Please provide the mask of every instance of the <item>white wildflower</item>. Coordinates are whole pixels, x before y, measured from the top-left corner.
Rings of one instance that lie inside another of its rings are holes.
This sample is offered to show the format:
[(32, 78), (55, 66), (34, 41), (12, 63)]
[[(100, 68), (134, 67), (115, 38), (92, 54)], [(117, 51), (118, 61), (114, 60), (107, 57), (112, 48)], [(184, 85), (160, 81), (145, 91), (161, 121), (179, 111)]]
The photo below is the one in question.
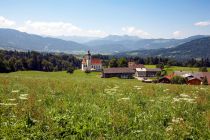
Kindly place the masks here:
[(124, 100), (130, 100), (130, 98), (128, 97), (126, 98), (117, 99), (119, 100), (117, 101)]
[(150, 102), (154, 102), (156, 100), (150, 100)]
[(174, 129), (170, 126), (169, 125), (166, 129), (166, 132), (172, 131)]
[(23, 100), (27, 100), (29, 98), (23, 97), (20, 96), (19, 99)]
[(177, 118), (173, 117), (172, 119), (172, 123), (177, 123), (175, 124), (182, 122), (183, 122), (183, 118)]
[(7, 99), (10, 101), (15, 101), (17, 99), (12, 98), (14, 99)]
[(184, 94), (180, 94), (180, 96), (185, 98), (189, 98), (191, 96)]
[(21, 90), (14, 90), (10, 91), (13, 93), (17, 93)]
[(0, 105), (5, 106), (16, 106), (18, 104), (10, 103), (0, 103)]
[(23, 100), (27, 100), (28, 98), (27, 99), (28, 94), (20, 94), (19, 99)]

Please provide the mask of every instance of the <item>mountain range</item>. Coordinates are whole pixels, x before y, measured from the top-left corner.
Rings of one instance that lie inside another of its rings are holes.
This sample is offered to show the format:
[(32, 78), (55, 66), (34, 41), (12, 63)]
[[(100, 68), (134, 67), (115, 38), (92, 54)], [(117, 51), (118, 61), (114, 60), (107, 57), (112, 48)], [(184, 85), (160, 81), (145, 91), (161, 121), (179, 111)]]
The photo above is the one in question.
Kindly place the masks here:
[(167, 48), (148, 50), (139, 50), (127, 52), (117, 54), (115, 55), (122, 56), (139, 56), (143, 57), (154, 56), (165, 57), (179, 59), (199, 58), (210, 58), (210, 37), (205, 37), (203, 38), (195, 39), (191, 41), (185, 43), (172, 48)]
[[(200, 57), (202, 55), (198, 55), (198, 51), (203, 51), (199, 52), (204, 56), (208, 56), (204, 50), (209, 50), (210, 48), (206, 46), (203, 50), (202, 42), (208, 46), (208, 41), (207, 36), (201, 35), (194, 36), (183, 39), (146, 39), (140, 38), (136, 36), (121, 35), (110, 35), (106, 37), (102, 38), (88, 37), (69, 36), (51, 37), (45, 37), (41, 36), (18, 31), (13, 29), (5, 29), (1, 28), (0, 31), (0, 49), (11, 50), (15, 50), (26, 51), (31, 50), (43, 52), (60, 52), (78, 54), (82, 54), (89, 50), (93, 53), (108, 54), (115, 54), (120, 56), (124, 55), (125, 56), (162, 56), (173, 57), (183, 55), (185, 55), (181, 57), (193, 57), (195, 54)], [(196, 46), (198, 43), (201, 47)], [(189, 45), (191, 47), (185, 47)]]

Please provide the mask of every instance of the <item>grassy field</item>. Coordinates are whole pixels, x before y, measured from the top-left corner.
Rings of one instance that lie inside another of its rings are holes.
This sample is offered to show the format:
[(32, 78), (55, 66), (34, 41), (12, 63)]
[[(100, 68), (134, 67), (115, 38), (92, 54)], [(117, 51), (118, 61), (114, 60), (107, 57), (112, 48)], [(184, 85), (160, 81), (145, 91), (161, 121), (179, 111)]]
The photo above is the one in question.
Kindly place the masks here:
[(68, 74), (65, 72), (40, 72), (32, 71), (18, 72), (6, 74), (0, 74), (0, 139), (82, 139), (86, 138), (95, 139), (210, 139), (210, 86), (193, 86), (181, 85), (159, 84), (146, 84), (134, 79), (129, 80), (114, 78), (108, 79), (100, 78), (100, 73), (93, 73), (87, 74), (78, 70), (73, 74)]
[[(199, 68), (193, 67), (184, 67), (176, 66), (172, 66), (168, 68), (165, 68), (165, 70), (166, 70), (168, 74), (170, 74), (174, 71), (185, 71), (194, 72), (198, 72), (199, 70)], [(156, 65), (145, 65), (146, 68), (156, 68)], [(210, 72), (210, 68), (208, 68), (209, 73)]]

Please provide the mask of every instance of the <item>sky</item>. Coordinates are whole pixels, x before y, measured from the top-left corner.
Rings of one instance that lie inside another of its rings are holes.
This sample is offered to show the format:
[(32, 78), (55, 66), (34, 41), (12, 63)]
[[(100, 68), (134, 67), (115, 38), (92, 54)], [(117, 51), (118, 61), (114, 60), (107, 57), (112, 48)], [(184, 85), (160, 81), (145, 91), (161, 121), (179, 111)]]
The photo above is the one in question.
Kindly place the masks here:
[(25, 32), (42, 35), (53, 36), (79, 36), (100, 37), (104, 37), (108, 35), (125, 35), (138, 36), (142, 38), (183, 38), (195, 35), (210, 35), (210, 0), (0, 0), (0, 28), (10, 28)]

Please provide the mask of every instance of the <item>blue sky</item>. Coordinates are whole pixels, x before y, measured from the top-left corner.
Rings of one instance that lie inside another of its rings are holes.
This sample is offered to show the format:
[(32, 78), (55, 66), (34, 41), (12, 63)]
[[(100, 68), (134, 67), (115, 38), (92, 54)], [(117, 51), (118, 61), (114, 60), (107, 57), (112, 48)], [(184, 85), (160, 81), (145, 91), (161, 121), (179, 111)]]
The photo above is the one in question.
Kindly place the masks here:
[(145, 38), (181, 38), (199, 34), (210, 34), (210, 0), (1, 0), (0, 3), (1, 6), (0, 11), (0, 27), (7, 28), (12, 28), (31, 33), (46, 35), (61, 36), (59, 35), (94, 36), (98, 36), (102, 37), (111, 34), (117, 34), (124, 35), (122, 34), (135, 35)]

